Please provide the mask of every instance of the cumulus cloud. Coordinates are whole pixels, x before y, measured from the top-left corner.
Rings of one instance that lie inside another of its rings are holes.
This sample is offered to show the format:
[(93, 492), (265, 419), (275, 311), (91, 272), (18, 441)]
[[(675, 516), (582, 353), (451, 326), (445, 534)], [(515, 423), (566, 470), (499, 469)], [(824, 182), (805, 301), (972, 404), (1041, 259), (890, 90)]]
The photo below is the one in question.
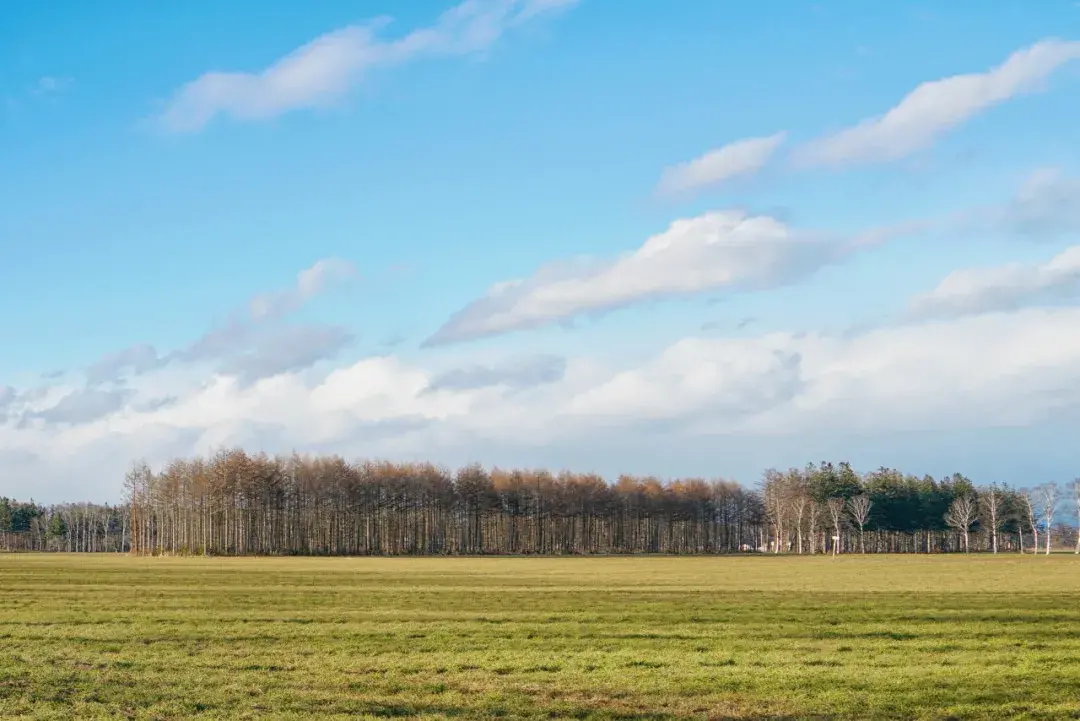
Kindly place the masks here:
[(1072, 246), (1043, 264), (1014, 263), (998, 267), (963, 269), (949, 274), (932, 291), (915, 297), (910, 304), (910, 313), (916, 317), (956, 316), (1014, 309), (1036, 304), (1047, 304), (1075, 300), (1080, 296), (1080, 246)]
[(600, 313), (642, 302), (698, 294), (707, 291), (757, 290), (793, 282), (851, 254), (869, 242), (879, 242), (879, 236), (841, 242), (791, 230), (786, 224), (767, 216), (750, 216), (739, 211), (714, 212), (673, 222), (665, 232), (650, 237), (638, 250), (610, 262), (551, 265), (540, 269), (530, 278), (496, 284), (487, 294), (453, 315), (424, 345), (435, 346), (572, 320), (579, 315)]
[(443, 390), (465, 390), (499, 386), (515, 389), (530, 388), (556, 382), (562, 379), (566, 370), (566, 359), (559, 356), (541, 354), (532, 356), (516, 357), (497, 365), (474, 365), (443, 372), (433, 377), (426, 390), (432, 392)]
[(693, 160), (667, 168), (662, 173), (655, 192), (660, 195), (673, 195), (685, 193), (725, 182), (737, 177), (754, 174), (764, 166), (785, 138), (786, 133), (778, 133), (770, 136), (744, 139), (710, 151)]
[(6, 385), (0, 385), (0, 424), (8, 418), (10, 409), (16, 402), (18, 395), (14, 387)]
[(258, 327), (253, 323), (233, 317), (222, 326), (212, 328), (187, 345), (165, 355), (161, 360), (162, 365), (176, 362), (183, 363), (195, 363), (226, 358), (248, 348), (258, 333)]
[(319, 362), (334, 358), (354, 340), (354, 334), (344, 328), (319, 325), (303, 325), (299, 326), (287, 326), (275, 333), (263, 337), (251, 348), (227, 359), (221, 366), (222, 372), (237, 376), (244, 383), (252, 383), (260, 379), (307, 368)]
[(159, 367), (163, 364), (164, 359), (160, 358), (155, 348), (148, 344), (138, 344), (122, 350), (106, 354), (88, 367), (85, 372), (87, 382), (91, 384), (97, 384), (117, 379), (121, 375), (129, 371), (137, 375), (141, 374)]
[[(331, 357), (352, 341), (352, 334), (344, 329), (319, 326), (287, 326), (278, 322), (298, 310), (320, 293), (357, 277), (358, 273), (353, 263), (335, 258), (320, 259), (299, 273), (293, 288), (258, 295), (251, 299), (243, 312), (234, 313), (224, 325), (211, 329), (184, 347), (162, 354), (150, 344), (137, 344), (125, 349), (107, 354), (85, 369), (87, 384), (96, 385), (118, 380), (128, 375), (137, 376), (174, 364), (187, 364), (223, 361), (222, 368), (239, 374), (249, 381), (266, 374), (299, 369), (306, 358), (305, 368), (323, 357)], [(317, 351), (326, 352), (326, 356), (315, 357)]]
[(836, 166), (896, 160), (928, 147), (941, 136), (979, 113), (1016, 96), (1041, 90), (1052, 73), (1064, 64), (1080, 57), (1080, 42), (1047, 39), (1013, 53), (1002, 63), (986, 72), (962, 74), (921, 84), (883, 115), (868, 119), (834, 134), (818, 139), (796, 149), (793, 159), (797, 166)]
[(714, 341), (698, 338), (691, 338), (676, 343), (643, 367), (618, 373), (610, 380), (575, 397), (569, 407), (571, 413), (592, 417), (608, 417), (619, 421), (666, 419), (707, 415), (712, 421), (745, 419), (781, 403), (789, 401), (802, 390), (801, 355), (788, 339), (756, 339), (750, 342)]
[(55, 404), (36, 412), (28, 414), (27, 418), (38, 418), (48, 423), (71, 424), (85, 424), (105, 417), (124, 407), (127, 402), (135, 395), (135, 391), (125, 388), (104, 390), (95, 388), (76, 389), (60, 398)]
[(175, 404), (180, 400), (178, 396), (174, 395), (167, 395), (155, 398), (150, 398), (135, 405), (135, 411), (142, 413), (148, 413), (165, 408)]
[(252, 320), (256, 322), (280, 318), (297, 310), (317, 295), (340, 283), (355, 279), (359, 273), (351, 262), (336, 258), (319, 259), (310, 267), (299, 272), (294, 289), (258, 295), (250, 301), (250, 312)]
[(1004, 219), (1006, 226), (1015, 232), (1036, 239), (1053, 239), (1067, 234), (1080, 233), (1080, 179), (1069, 177), (1056, 168), (1042, 168), (1033, 173), (1026, 181), (1013, 201), (1005, 210)]
[(468, 55), (487, 49), (506, 31), (522, 23), (573, 5), (573, 0), (467, 0), (442, 14), (433, 26), (416, 29), (397, 39), (384, 40), (378, 36), (391, 22), (385, 17), (330, 32), (295, 50), (258, 73), (210, 71), (180, 88), (160, 116), (165, 129), (178, 132), (198, 131), (220, 114), (242, 121), (266, 119), (297, 109), (324, 107), (336, 101), (373, 70), (424, 58)]
[[(667, 472), (710, 473), (758, 473), (765, 466), (822, 457), (811, 436), (847, 458), (857, 457), (868, 437), (895, 450), (907, 433), (928, 433), (957, 442), (996, 427), (1022, 428), (1050, 422), (1074, 435), (1080, 418), (1080, 307), (1049, 307), (910, 323), (851, 334), (773, 333), (750, 337), (685, 338), (642, 362), (607, 363), (586, 357), (569, 357), (562, 376), (526, 392), (510, 383), (482, 384), (479, 375), (447, 384), (445, 372), (390, 356), (366, 358), (315, 379), (287, 371), (249, 384), (222, 374), (187, 386), (171, 404), (153, 405), (163, 392), (153, 373), (122, 408), (88, 421), (114, 401), (102, 394), (66, 402), (68, 423), (0, 424), (0, 457), (32, 459), (17, 467), (0, 464), (0, 495), (18, 492), (27, 473), (38, 481), (34, 495), (44, 500), (89, 496), (115, 498), (130, 460), (143, 457), (156, 464), (175, 454), (209, 453), (224, 444), (243, 443), (253, 450), (338, 452), (352, 457), (425, 458), (444, 463), (482, 462), (581, 466), (610, 472), (639, 470), (642, 462)], [(950, 472), (967, 463), (939, 443)], [(672, 458), (654, 453), (660, 437)], [(484, 364), (486, 368), (513, 367), (510, 360)], [(685, 447), (692, 456), (674, 458)], [(428, 390), (442, 378), (443, 389)]]

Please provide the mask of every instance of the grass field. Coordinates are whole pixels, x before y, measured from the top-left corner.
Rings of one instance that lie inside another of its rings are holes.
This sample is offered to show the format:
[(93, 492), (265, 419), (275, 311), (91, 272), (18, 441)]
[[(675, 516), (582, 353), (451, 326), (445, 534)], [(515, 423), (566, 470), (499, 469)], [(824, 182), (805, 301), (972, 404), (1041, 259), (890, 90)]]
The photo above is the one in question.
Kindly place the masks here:
[(746, 557), (730, 558), (154, 559), (99, 555), (0, 555), (0, 716), (77, 719), (118, 718), (548, 717), (607, 718), (1080, 718), (1080, 559), (1074, 557), (894, 556), (824, 558)]

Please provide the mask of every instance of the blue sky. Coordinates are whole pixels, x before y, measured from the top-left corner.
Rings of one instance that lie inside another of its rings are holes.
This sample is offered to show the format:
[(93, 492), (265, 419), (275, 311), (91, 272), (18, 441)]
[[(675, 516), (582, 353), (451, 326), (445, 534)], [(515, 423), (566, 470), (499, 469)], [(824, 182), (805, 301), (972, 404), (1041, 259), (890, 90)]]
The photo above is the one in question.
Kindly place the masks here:
[(55, 499), (81, 495), (115, 498), (125, 464), (241, 443), (270, 450), (574, 467), (604, 472), (722, 475), (753, 483), (764, 467), (841, 456), (868, 470), (882, 463), (939, 475), (960, 470), (986, 481), (1068, 480), (1079, 473), (1059, 448), (1075, 435), (1080, 389), (1076, 253), (1080, 200), (1080, 9), (1074, 2), (804, 3), (684, 3), (533, 0), (392, 3), (368, 2), (183, 4), (16, 2), (0, 24), (0, 296), (4, 350), (0, 361), (0, 493)]

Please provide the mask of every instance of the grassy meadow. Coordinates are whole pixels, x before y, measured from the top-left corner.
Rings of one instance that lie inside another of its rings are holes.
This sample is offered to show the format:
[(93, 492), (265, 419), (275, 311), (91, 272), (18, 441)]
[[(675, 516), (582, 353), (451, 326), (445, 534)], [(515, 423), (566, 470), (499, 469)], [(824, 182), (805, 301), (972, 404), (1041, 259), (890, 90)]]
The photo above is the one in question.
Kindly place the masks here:
[(109, 718), (445, 718), (1080, 718), (1080, 557), (958, 556), (486, 558), (139, 558), (104, 554), (60, 555), (0, 555), (0, 717), (76, 719)]

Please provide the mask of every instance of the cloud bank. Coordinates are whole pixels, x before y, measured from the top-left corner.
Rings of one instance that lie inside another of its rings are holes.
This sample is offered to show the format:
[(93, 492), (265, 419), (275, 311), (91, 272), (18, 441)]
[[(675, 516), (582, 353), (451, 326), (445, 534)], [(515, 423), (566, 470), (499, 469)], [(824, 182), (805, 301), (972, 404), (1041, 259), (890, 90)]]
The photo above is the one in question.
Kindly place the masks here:
[(314, 377), (289, 371), (247, 383), (235, 375), (152, 372), (121, 394), (98, 391), (82, 396), (60, 387), (37, 399), (14, 395), (15, 420), (0, 424), (0, 458), (22, 459), (0, 464), (0, 494), (25, 493), (27, 473), (36, 479), (34, 495), (43, 500), (80, 497), (115, 498), (126, 466), (136, 457), (158, 462), (177, 454), (207, 453), (226, 444), (245, 443), (251, 450), (339, 452), (352, 457), (423, 458), (451, 463), (476, 460), (547, 464), (559, 468), (570, 462), (607, 470), (660, 441), (671, 454), (683, 447), (731, 449), (728, 456), (703, 455), (701, 463), (726, 474), (756, 460), (736, 450), (742, 445), (768, 448), (775, 464), (776, 455), (809, 435), (827, 433), (835, 446), (855, 451), (867, 435), (933, 431), (963, 435), (979, 429), (1033, 425), (1065, 413), (1080, 418), (1080, 308), (1049, 307), (921, 321), (845, 335), (772, 333), (740, 338), (687, 337), (640, 363), (609, 365), (587, 356), (524, 360), (519, 357), (440, 370), (438, 359), (411, 363), (391, 355), (366, 358)]

